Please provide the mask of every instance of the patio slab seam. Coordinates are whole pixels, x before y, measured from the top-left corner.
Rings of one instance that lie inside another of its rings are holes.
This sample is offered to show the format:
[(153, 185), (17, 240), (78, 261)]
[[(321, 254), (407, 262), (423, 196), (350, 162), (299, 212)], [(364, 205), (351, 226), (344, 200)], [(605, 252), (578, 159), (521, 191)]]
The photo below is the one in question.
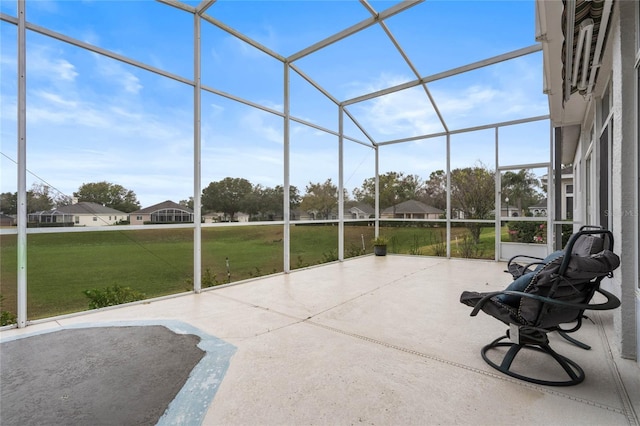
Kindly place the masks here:
[[(338, 328), (323, 324), (313, 319), (332, 310), (357, 301), (364, 296), (373, 294), (384, 288), (406, 281), (407, 277), (422, 273), (427, 270), (437, 266), (441, 262), (418, 268), (400, 277), (371, 288), (355, 296), (342, 301), (305, 317), (298, 316), (270, 308), (266, 306), (225, 295), (220, 292), (212, 291), (210, 294), (242, 304), (281, 316), (292, 319), (293, 322), (256, 334), (255, 337), (277, 331), (297, 324), (306, 323), (331, 331), (379, 345), (430, 360), (492, 378), (515, 384), (521, 387), (540, 391), (546, 394), (557, 396), (622, 415), (628, 419), (630, 425), (639, 425), (630, 405), (624, 402), (626, 393), (621, 385), (616, 382), (616, 387), (621, 403), (621, 408), (614, 407), (594, 400), (578, 397), (550, 388), (525, 382), (495, 373), (452, 361), (404, 347), (396, 345)], [(604, 333), (602, 324), (599, 320), (596, 324), (600, 334)], [(603, 340), (603, 344), (608, 348), (608, 341)], [(612, 362), (608, 357), (608, 363)]]
[(633, 404), (620, 373), (618, 367), (613, 358), (613, 352), (610, 341), (604, 329), (601, 316), (597, 313), (590, 315), (595, 318), (594, 320), (601, 344), (605, 348), (606, 352), (607, 365), (614, 380), (618, 396), (620, 400), (630, 424), (635, 425), (640, 425), (640, 420), (636, 412)]
[[(495, 373), (452, 361), (411, 349), (382, 341), (366, 336), (323, 324), (313, 320), (314, 317), (366, 295), (380, 288), (390, 285), (398, 280), (385, 284), (324, 310), (306, 318), (302, 318), (252, 303), (243, 301), (224, 295), (219, 296), (259, 309), (295, 320), (294, 322), (254, 335), (256, 337), (271, 333), (286, 328), (304, 323), (381, 346), (417, 356), (424, 359), (430, 360), (453, 367), (514, 384), (524, 388), (540, 391), (546, 394), (556, 396), (623, 415), (629, 420), (630, 425), (637, 425), (625, 404), (622, 409), (589, 399), (577, 397), (554, 389), (525, 382)], [(596, 325), (599, 329), (603, 326), (599, 321)]]
[(507, 382), (526, 388), (543, 392), (550, 395), (559, 396), (577, 402), (623, 415), (627, 417), (630, 425), (638, 425), (638, 423), (633, 421), (626, 409), (621, 409), (588, 399), (578, 397), (561, 392), (552, 388), (540, 386), (487, 371), (463, 364), (448, 360), (432, 355), (375, 339), (362, 335), (308, 320), (303, 320), (303, 322), (334, 332), (382, 346), (430, 360), (443, 364), (472, 372), (478, 374)]
[(213, 295), (229, 300), (252, 307), (262, 309), (266, 311), (273, 312), (283, 316), (298, 320), (298, 322), (305, 321), (326, 313), (336, 308), (346, 305), (359, 299), (364, 296), (372, 294), (386, 287), (388, 287), (398, 283), (406, 281), (407, 278), (425, 271), (441, 264), (442, 262), (432, 264), (422, 267), (390, 281), (371, 288), (355, 296), (340, 302), (329, 307), (314, 313), (305, 318), (301, 318), (297, 316), (278, 311), (265, 306), (259, 305), (253, 302), (248, 302), (235, 297), (228, 296), (214, 290), (207, 293)]

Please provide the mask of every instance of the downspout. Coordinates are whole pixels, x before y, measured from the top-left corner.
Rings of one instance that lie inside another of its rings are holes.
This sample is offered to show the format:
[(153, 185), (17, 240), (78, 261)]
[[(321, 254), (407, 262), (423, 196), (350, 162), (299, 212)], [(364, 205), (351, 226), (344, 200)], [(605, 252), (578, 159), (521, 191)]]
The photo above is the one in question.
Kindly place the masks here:
[[(577, 87), (579, 91), (584, 91), (587, 87), (586, 81), (589, 70), (594, 23), (592, 19), (586, 19), (580, 23), (578, 43), (576, 50), (575, 62), (573, 65), (573, 70), (571, 82), (572, 86)], [(577, 81), (577, 77), (580, 69), (580, 62), (582, 59), (582, 72), (580, 82)]]
[(575, 21), (575, 0), (566, 0), (565, 7), (566, 22), (565, 27), (565, 57), (564, 90), (564, 94), (563, 98), (566, 103), (569, 100), (571, 95), (571, 78), (573, 71), (573, 44)]
[(591, 68), (589, 82), (587, 89), (587, 95), (591, 94), (593, 89), (598, 68), (601, 66), (601, 56), (608, 27), (613, 1), (611, 0), (605, 0), (603, 14), (601, 18), (597, 41)]

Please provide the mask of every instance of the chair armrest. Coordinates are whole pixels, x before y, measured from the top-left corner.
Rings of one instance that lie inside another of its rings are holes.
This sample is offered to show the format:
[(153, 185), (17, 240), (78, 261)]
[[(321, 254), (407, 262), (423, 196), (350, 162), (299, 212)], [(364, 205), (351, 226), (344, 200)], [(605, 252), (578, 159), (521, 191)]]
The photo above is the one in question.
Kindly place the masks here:
[(494, 292), (490, 292), (485, 294), (485, 296), (480, 299), (476, 304), (470, 315), (471, 316), (476, 316), (481, 309), (484, 304), (486, 304), (489, 299), (500, 294), (508, 294), (512, 293), (520, 294), (520, 292), (504, 291), (496, 291)]
[[(529, 267), (533, 265), (542, 264), (544, 259), (538, 257), (523, 255), (516, 255), (509, 259), (505, 272), (509, 273), (514, 277), (512, 278), (517, 278), (527, 272)], [(512, 264), (514, 264), (514, 271), (512, 271)], [(517, 264), (517, 268), (515, 267)]]
[(528, 268), (534, 265), (543, 265), (544, 267), (545, 263), (542, 261), (535, 261), (537, 262), (532, 262), (524, 266), (525, 270), (530, 269)]
[(540, 261), (545, 260), (542, 258), (533, 256), (523, 255), (515, 255), (508, 260), (508, 265), (520, 258), (529, 259), (533, 259), (536, 261)]
[(495, 296), (501, 294), (505, 294), (512, 295), (534, 299), (544, 303), (554, 304), (555, 305), (569, 307), (576, 309), (587, 310), (607, 310), (614, 309), (620, 306), (621, 302), (616, 296), (602, 289), (599, 288), (595, 291), (606, 297), (607, 301), (597, 304), (578, 304), (532, 294), (516, 291), (509, 291), (507, 290), (488, 293), (476, 304), (470, 315), (475, 317), (480, 310), (481, 310), (483, 305), (490, 299)]

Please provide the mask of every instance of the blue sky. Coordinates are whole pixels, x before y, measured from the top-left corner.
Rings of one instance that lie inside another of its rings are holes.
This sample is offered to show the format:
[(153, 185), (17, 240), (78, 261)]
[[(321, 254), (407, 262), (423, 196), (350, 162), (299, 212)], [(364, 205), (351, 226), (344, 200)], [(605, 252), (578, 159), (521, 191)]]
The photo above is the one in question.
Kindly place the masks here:
[[(27, 31), (27, 149), (28, 185), (45, 182), (68, 196), (84, 183), (106, 180), (135, 191), (143, 207), (169, 199), (180, 201), (193, 193), (193, 87), (34, 32)], [(385, 21), (388, 27), (421, 76), (427, 76), (534, 44), (534, 1), (516, 1), (427, 1)], [(193, 15), (154, 1), (39, 1), (27, 2), (27, 21), (189, 80), (193, 79)], [(243, 177), (268, 187), (283, 184), (283, 118), (208, 92), (202, 93), (202, 186), (225, 177)], [(428, 84), (431, 93), (450, 130), (547, 114), (547, 101), (542, 92), (542, 56), (541, 52)], [(371, 16), (358, 1), (252, 1), (220, 0), (207, 10), (207, 14), (285, 58)], [(294, 62), (296, 67), (341, 101), (417, 79), (379, 25), (375, 25)], [(202, 84), (281, 113), (284, 108), (283, 63), (204, 21), (202, 25)], [(442, 126), (422, 88), (414, 88), (349, 106), (349, 110), (377, 143), (443, 131)], [(1, 192), (16, 192), (16, 25), (2, 20), (0, 24), (1, 120)], [(302, 190), (309, 183), (338, 178), (338, 137), (312, 127), (291, 123), (291, 182)], [(443, 137), (380, 147), (380, 170), (413, 173), (426, 179), (432, 171), (446, 167)], [(548, 161), (548, 122), (539, 122), (501, 130), (500, 165)], [(296, 73), (290, 71), (291, 115), (333, 131), (338, 131), (338, 107)], [(494, 134), (493, 130), (452, 136), (452, 168), (482, 163), (495, 168)], [(374, 173), (374, 154), (371, 148), (345, 141), (345, 187), (350, 191)], [(352, 122), (345, 120), (345, 133), (361, 142), (370, 142)], [(0, 12), (15, 18), (15, 1), (0, 0)], [(373, 0), (370, 4), (379, 12), (397, 3)]]

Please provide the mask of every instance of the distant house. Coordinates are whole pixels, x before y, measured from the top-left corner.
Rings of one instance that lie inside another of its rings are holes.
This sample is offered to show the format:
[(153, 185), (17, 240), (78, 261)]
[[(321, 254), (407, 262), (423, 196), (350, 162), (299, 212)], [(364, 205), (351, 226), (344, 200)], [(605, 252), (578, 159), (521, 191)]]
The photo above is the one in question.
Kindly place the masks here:
[(335, 209), (330, 212), (328, 218), (326, 218), (316, 210), (305, 211), (300, 209), (295, 209), (297, 210), (292, 211), (291, 219), (294, 220), (334, 220), (338, 219), (337, 211)]
[[(518, 206), (513, 204), (509, 204), (505, 202), (502, 204), (501, 211), (501, 217), (518, 217), (522, 216), (522, 213)], [(493, 214), (495, 214), (495, 210), (494, 209)]]
[[(224, 222), (228, 221), (228, 217), (225, 213), (221, 212), (210, 212), (202, 215), (202, 219), (204, 223), (211, 223)], [(234, 216), (234, 222), (249, 222), (250, 216), (249, 214), (241, 212), (237, 212)]]
[(366, 219), (370, 218), (375, 217), (375, 209), (367, 204), (363, 203), (358, 203), (347, 209), (345, 213), (345, 219)]
[(528, 207), (528, 211), (535, 216), (542, 216), (546, 217), (547, 215), (547, 198), (545, 198), (532, 206)]
[[(367, 219), (375, 217), (375, 212), (374, 208), (364, 203), (357, 203), (353, 201), (345, 203), (344, 211), (343, 215), (345, 220), (356, 219)], [(316, 210), (305, 211), (300, 209), (292, 209), (290, 213), (291, 215), (291, 220), (299, 220), (303, 221), (310, 220), (338, 220), (339, 217), (337, 205), (329, 212), (329, 216), (326, 218)]]
[(0, 213), (0, 226), (13, 226), (17, 223), (14, 217), (3, 213)]
[(124, 212), (92, 202), (80, 202), (69, 205), (60, 207), (50, 210), (36, 212), (28, 214), (28, 221), (33, 224), (65, 224), (68, 226), (105, 226), (114, 225), (119, 222), (128, 220), (128, 214)]
[(428, 205), (416, 200), (409, 200), (383, 210), (380, 215), (382, 219), (388, 218), (405, 219), (439, 219), (445, 212), (442, 210)]
[(147, 223), (192, 223), (194, 220), (194, 214), (193, 210), (169, 200), (163, 202), (135, 211), (130, 213), (130, 221), (131, 225), (139, 225)]

